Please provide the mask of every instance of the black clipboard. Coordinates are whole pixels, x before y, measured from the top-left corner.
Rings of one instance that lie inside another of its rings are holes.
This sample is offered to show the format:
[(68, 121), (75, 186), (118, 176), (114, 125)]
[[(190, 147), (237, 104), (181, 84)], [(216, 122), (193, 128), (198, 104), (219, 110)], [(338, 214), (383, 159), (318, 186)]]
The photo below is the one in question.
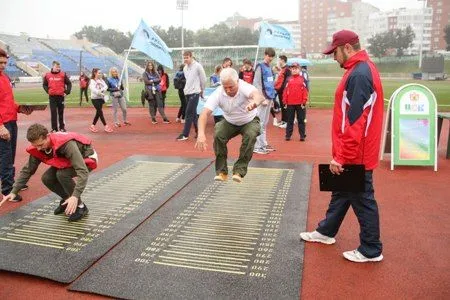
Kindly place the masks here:
[(319, 171), (320, 191), (329, 191), (352, 192), (365, 192), (365, 166), (356, 164), (343, 165), (344, 171), (340, 175), (336, 175), (330, 172), (330, 164), (319, 164)]
[(19, 109), (23, 108), (31, 111), (41, 110), (45, 110), (47, 108), (47, 104), (20, 104), (19, 107)]

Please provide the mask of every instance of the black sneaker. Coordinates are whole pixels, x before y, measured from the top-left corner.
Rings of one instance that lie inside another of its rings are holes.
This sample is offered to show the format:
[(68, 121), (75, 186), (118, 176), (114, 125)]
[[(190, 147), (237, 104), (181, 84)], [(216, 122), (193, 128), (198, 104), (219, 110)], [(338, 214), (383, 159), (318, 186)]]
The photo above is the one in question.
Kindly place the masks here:
[(81, 208), (77, 206), (76, 211), (72, 214), (69, 216), (68, 221), (71, 222), (77, 221), (81, 219), (88, 214), (88, 210), (89, 211), (86, 205), (86, 204), (83, 205), (85, 206)]
[(64, 128), (62, 128), (58, 131), (62, 132), (66, 132), (66, 129)]
[(166, 119), (162, 122), (165, 124), (170, 124), (171, 122), (167, 119)]
[(158, 123), (156, 119), (152, 119), (151, 123), (152, 121), (152, 124), (157, 124)]
[(188, 139), (188, 137), (186, 137), (182, 134), (180, 134), (177, 138), (178, 141), (184, 141)]
[(287, 141), (290, 141), (291, 139), (291, 137), (285, 137), (286, 142)]
[(22, 197), (18, 194), (11, 200), (9, 201), (12, 202), (18, 202), (22, 201)]
[(61, 204), (65, 202), (63, 199), (58, 206), (54, 211), (54, 215), (58, 215), (64, 213), (67, 206), (67, 205), (68, 204), (64, 205)]

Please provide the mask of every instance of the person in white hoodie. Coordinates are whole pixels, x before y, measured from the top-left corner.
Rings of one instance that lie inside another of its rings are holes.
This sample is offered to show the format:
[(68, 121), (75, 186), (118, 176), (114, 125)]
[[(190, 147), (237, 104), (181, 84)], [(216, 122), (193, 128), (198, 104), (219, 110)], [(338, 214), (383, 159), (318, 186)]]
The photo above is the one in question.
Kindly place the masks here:
[(105, 101), (105, 92), (107, 91), (108, 87), (106, 83), (103, 79), (101, 71), (97, 68), (93, 68), (92, 73), (91, 79), (89, 84), (89, 88), (91, 92), (91, 100), (96, 110), (96, 114), (90, 127), (90, 129), (93, 133), (98, 132), (96, 125), (99, 118), (104, 126), (104, 131), (108, 133), (114, 132), (113, 130), (106, 122), (103, 112), (102, 108)]

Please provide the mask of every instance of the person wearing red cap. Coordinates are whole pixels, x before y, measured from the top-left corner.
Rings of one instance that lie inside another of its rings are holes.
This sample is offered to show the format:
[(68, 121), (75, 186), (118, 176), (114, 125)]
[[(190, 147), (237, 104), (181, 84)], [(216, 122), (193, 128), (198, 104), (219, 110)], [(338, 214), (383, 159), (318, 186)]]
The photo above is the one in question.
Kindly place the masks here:
[(360, 245), (357, 249), (343, 253), (345, 258), (354, 262), (380, 262), (383, 258), (380, 237), (378, 206), (374, 196), (372, 173), (378, 164), (379, 158), (384, 102), (383, 91), (379, 74), (374, 64), (369, 58), (366, 51), (360, 49), (359, 39), (357, 34), (347, 29), (334, 33), (332, 44), (322, 53), (327, 54), (333, 54), (334, 58), (345, 71), (342, 79), (336, 88), (332, 127), (332, 159), (330, 165), (331, 173), (339, 175), (344, 171), (345, 164), (365, 164), (365, 191), (360, 193), (352, 192), (332, 192), (331, 200), (325, 218), (319, 222), (317, 229), (312, 232), (303, 232), (299, 235), (305, 241), (329, 244), (335, 243), (335, 237), (348, 210), (351, 206), (357, 217), (360, 227)]
[(290, 72), (291, 76), (287, 79), (286, 85), (284, 89), (282, 98), (285, 106), (287, 118), (286, 117), (287, 122), (285, 140), (287, 141), (291, 140), (294, 124), (295, 115), (298, 121), (298, 128), (300, 136), (300, 141), (305, 141), (306, 135), (306, 125), (304, 121), (306, 117), (306, 105), (308, 98), (308, 93), (304, 79), (304, 78), (300, 73), (300, 67), (298, 63), (295, 62), (290, 65)]

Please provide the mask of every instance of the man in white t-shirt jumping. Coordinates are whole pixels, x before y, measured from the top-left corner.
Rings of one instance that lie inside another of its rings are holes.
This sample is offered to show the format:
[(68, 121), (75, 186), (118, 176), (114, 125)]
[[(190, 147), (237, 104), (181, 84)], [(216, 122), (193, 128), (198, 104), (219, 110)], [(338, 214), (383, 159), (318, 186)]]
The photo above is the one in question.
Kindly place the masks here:
[(216, 160), (215, 164), (216, 174), (214, 180), (219, 181), (226, 181), (228, 177), (227, 154), (228, 153), (227, 144), (230, 139), (238, 135), (242, 135), (242, 142), (239, 157), (233, 167), (233, 174), (232, 179), (237, 182), (241, 182), (247, 171), (248, 165), (252, 157), (256, 139), (261, 130), (260, 121), (255, 110), (265, 99), (263, 95), (253, 86), (238, 78), (238, 73), (233, 68), (225, 68), (220, 74), (221, 86), (216, 89), (209, 97), (206, 102), (198, 120), (198, 137), (195, 147), (203, 151), (207, 149), (205, 130), (208, 118), (218, 106), (223, 110), (223, 120), (215, 124), (214, 149)]

